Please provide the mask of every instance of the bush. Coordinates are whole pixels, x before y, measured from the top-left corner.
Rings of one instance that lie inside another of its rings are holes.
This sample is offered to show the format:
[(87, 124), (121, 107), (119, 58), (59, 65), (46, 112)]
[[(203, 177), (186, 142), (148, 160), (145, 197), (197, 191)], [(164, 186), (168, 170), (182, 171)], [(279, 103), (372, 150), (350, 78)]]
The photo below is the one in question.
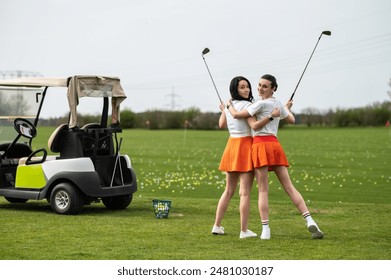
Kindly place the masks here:
[(391, 102), (385, 102), (381, 103), (376, 103), (372, 105), (360, 108), (338, 109), (336, 111), (330, 110), (324, 114), (321, 113), (315, 109), (311, 108), (303, 110), (303, 113), (297, 116), (297, 123), (302, 123), (308, 126), (324, 125), (329, 126), (333, 125), (338, 127), (369, 126), (383, 126), (387, 121), (391, 119)]
[(122, 128), (135, 128), (136, 114), (130, 110), (126, 109), (121, 112), (121, 118), (120, 123)]

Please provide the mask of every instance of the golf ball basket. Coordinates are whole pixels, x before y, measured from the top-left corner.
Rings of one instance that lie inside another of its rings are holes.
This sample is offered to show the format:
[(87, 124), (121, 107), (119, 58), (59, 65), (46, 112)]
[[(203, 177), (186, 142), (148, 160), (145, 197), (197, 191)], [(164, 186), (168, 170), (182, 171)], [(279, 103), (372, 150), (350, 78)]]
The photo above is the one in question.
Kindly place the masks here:
[(153, 205), (155, 216), (157, 219), (168, 218), (169, 214), (169, 211), (171, 207), (171, 201), (167, 200), (161, 200), (155, 199), (151, 202), (153, 202)]

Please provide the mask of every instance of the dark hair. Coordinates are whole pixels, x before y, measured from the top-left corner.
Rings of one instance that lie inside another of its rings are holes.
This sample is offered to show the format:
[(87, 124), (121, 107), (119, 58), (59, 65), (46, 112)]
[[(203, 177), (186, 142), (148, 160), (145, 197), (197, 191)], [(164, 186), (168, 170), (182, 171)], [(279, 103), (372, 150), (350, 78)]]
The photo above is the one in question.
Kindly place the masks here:
[[(251, 86), (251, 84), (248, 79), (242, 76), (239, 76), (235, 77), (231, 80), (230, 87), (229, 86), (231, 96), (233, 100), (243, 100), (250, 101), (250, 102), (254, 99), (253, 96)], [(238, 86), (240, 81), (241, 81), (244, 80), (248, 83), (250, 90), (248, 98), (245, 98), (241, 96), (238, 92)]]
[(274, 90), (277, 91), (278, 85), (275, 77), (269, 74), (266, 74), (262, 76), (261, 79), (265, 79), (271, 82), (271, 87), (276, 89)]

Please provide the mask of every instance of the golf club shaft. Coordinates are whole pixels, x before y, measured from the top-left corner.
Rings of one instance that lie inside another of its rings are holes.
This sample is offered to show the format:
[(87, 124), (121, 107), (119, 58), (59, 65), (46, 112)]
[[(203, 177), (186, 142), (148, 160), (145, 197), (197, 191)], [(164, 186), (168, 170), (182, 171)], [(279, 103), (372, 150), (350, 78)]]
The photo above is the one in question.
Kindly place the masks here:
[(316, 44), (307, 63), (304, 69), (304, 71), (303, 71), (297, 84), (292, 95), (291, 94), (290, 100), (293, 100), (293, 98), (298, 87), (304, 74), (311, 59), (321, 38), (323, 34), (327, 34), (323, 32), (325, 32), (326, 31), (322, 32), (318, 39)]
[(117, 166), (118, 161), (119, 162), (120, 172), (122, 185), (124, 185), (122, 169), (120, 159), (120, 150), (122, 142), (122, 136), (120, 139), (119, 145), (117, 141), (117, 155), (116, 155), (114, 167), (111, 181), (110, 186), (111, 188), (113, 185), (113, 183)]
[(220, 103), (224, 103), (223, 102), (220, 96), (214, 81), (208, 66), (205, 59), (203, 55), (202, 56), (202, 57), (208, 72), (213, 84), (216, 91), (218, 97), (220, 101)]

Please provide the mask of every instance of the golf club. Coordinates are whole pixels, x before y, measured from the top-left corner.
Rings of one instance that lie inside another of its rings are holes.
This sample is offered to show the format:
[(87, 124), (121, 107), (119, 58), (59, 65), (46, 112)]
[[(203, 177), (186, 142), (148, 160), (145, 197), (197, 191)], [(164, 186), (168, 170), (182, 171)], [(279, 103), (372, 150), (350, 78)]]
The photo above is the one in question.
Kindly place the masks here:
[(330, 36), (331, 35), (331, 31), (323, 31), (319, 37), (314, 49), (313, 50), (310, 57), (298, 82), (293, 93), (290, 98), (290, 100), (293, 100), (293, 98), (298, 87), (303, 76), (310, 61), (320, 40), (323, 34), (324, 35)]
[(203, 59), (208, 72), (213, 84), (217, 94), (221, 104), (222, 102), (223, 104), (223, 102), (220, 96), (214, 81), (208, 66), (205, 59), (204, 55), (210, 52), (210, 49), (209, 48), (205, 48), (202, 52), (202, 57)]
[(116, 134), (115, 136), (117, 144), (117, 155), (116, 155), (114, 167), (111, 181), (110, 186), (111, 188), (113, 185), (114, 179), (117, 166), (117, 163), (119, 163), (120, 172), (122, 185), (124, 185), (123, 174), (120, 159), (120, 150), (122, 142), (122, 137), (120, 138), (119, 145), (116, 136)]

